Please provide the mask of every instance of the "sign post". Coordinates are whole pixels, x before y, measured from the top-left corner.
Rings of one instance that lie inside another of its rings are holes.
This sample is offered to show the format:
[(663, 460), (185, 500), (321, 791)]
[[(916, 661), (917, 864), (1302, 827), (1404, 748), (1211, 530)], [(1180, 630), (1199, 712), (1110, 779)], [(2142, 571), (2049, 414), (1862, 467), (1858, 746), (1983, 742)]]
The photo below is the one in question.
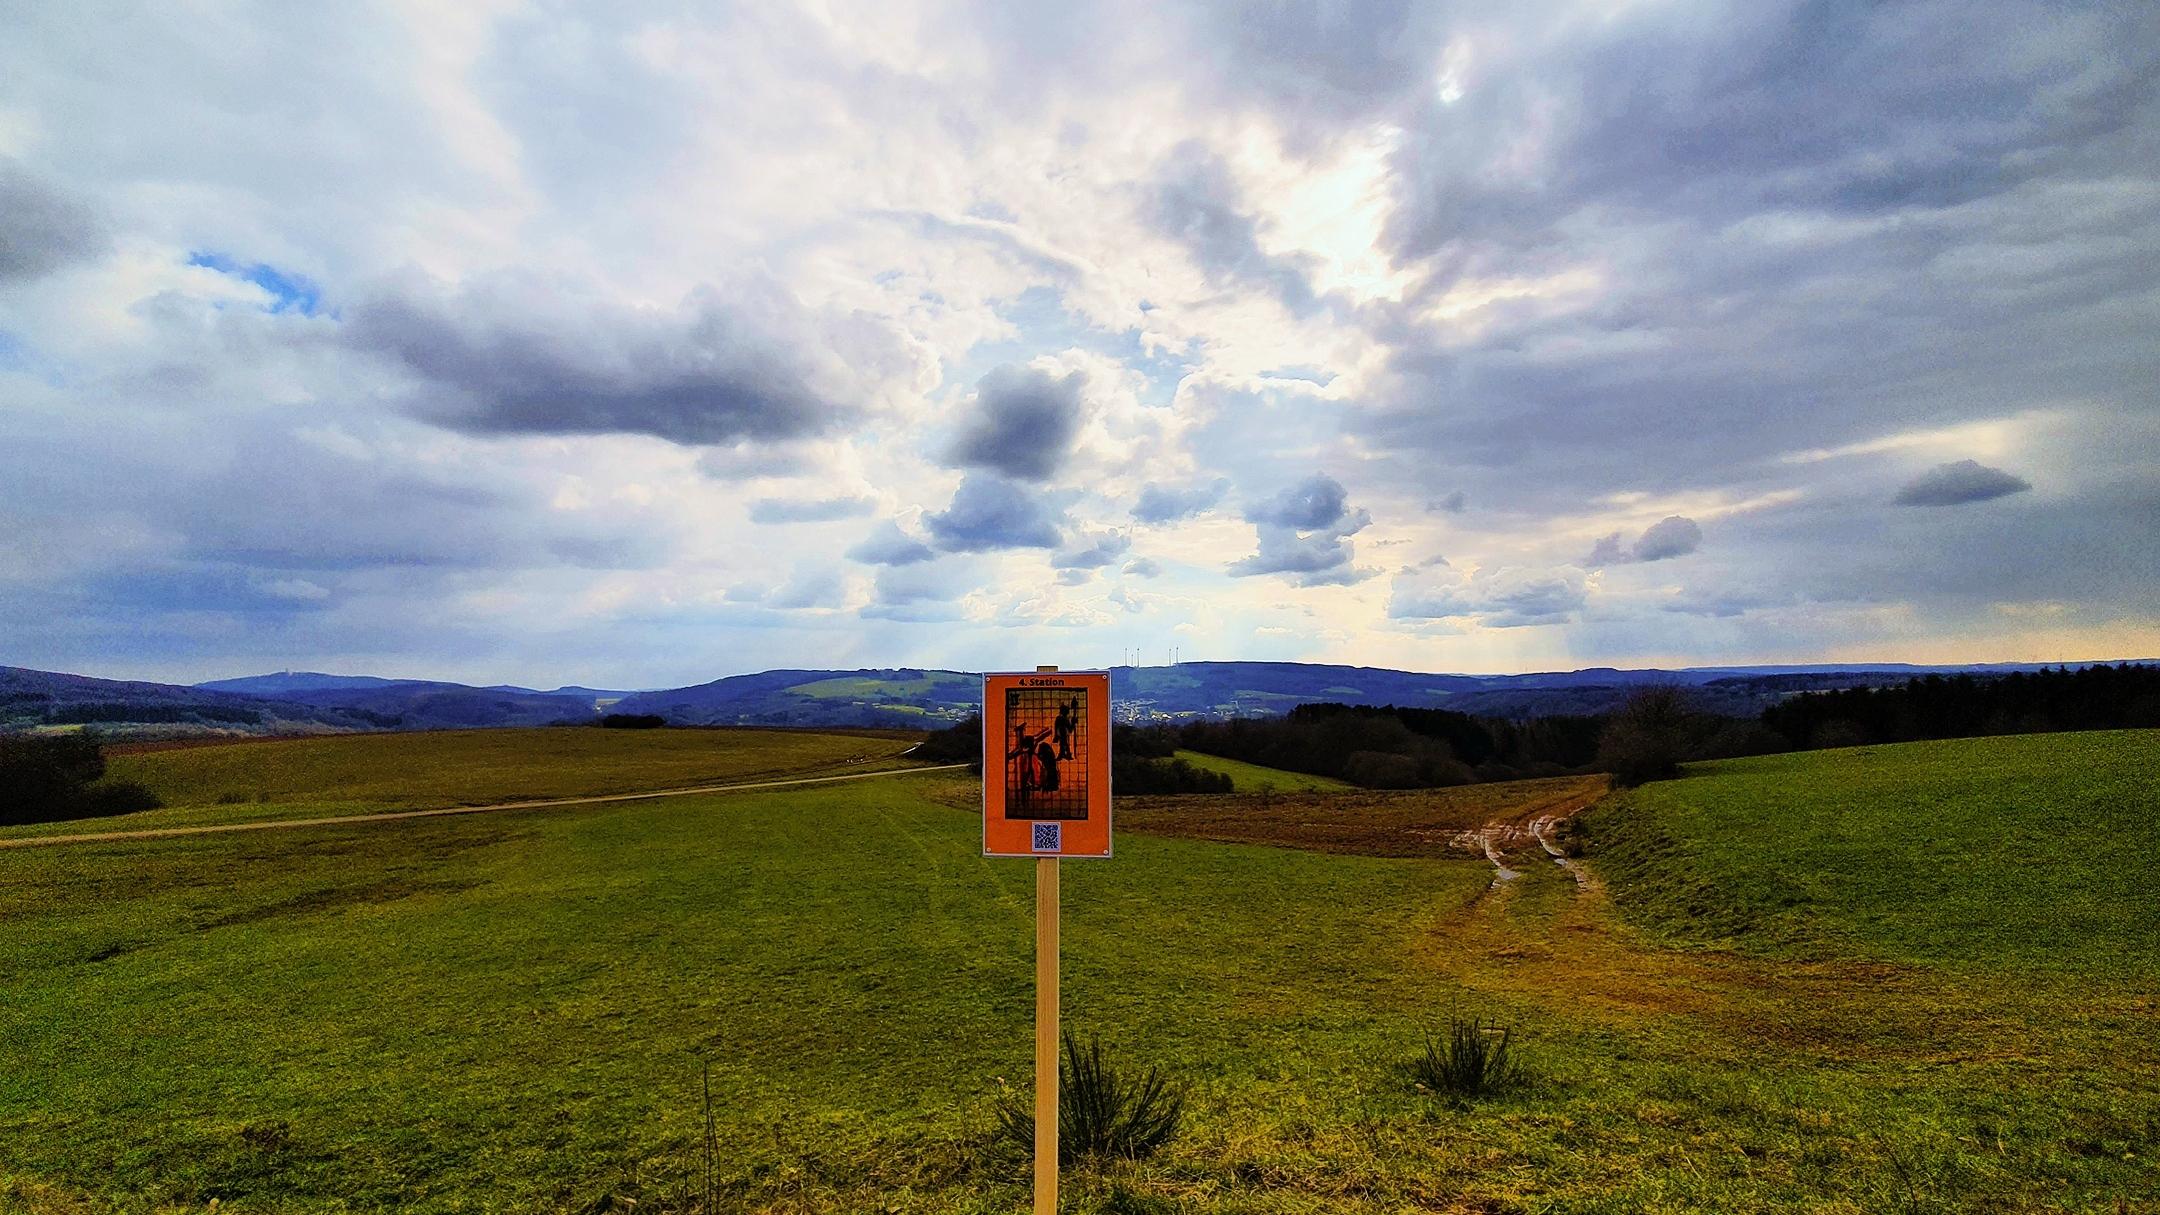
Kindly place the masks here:
[(1057, 1209), (1059, 1058), (1059, 864), (1061, 857), (1110, 857), (1110, 693), (1108, 672), (1061, 672), (1053, 665), (1032, 672), (985, 675), (983, 720), (984, 852), (986, 856), (1033, 856), (1036, 863), (1036, 977), (1034, 1215), (1054, 1215)]
[(1035, 1040), (1034, 1215), (1056, 1215), (1058, 1179), (1059, 1049), (1060, 994), (1059, 989), (1060, 916), (1059, 857), (1046, 856), (1036, 859), (1036, 1027)]

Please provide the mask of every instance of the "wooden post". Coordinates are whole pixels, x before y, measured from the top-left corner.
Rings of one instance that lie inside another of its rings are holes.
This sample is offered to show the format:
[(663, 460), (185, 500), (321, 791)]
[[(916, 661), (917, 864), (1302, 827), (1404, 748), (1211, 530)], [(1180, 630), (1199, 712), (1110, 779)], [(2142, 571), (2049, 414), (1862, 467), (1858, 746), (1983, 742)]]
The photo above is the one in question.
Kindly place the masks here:
[(1059, 1168), (1058, 1155), (1059, 1131), (1059, 859), (1055, 857), (1037, 858), (1036, 1009), (1034, 1214), (1056, 1215)]
[[(1059, 1077), (1059, 915), (1060, 909), (1059, 858), (1053, 856), (1037, 857), (1036, 882), (1036, 981), (1034, 1215), (1056, 1215), (1058, 1209)], [(1055, 672), (1056, 665), (1038, 666), (1038, 672)]]

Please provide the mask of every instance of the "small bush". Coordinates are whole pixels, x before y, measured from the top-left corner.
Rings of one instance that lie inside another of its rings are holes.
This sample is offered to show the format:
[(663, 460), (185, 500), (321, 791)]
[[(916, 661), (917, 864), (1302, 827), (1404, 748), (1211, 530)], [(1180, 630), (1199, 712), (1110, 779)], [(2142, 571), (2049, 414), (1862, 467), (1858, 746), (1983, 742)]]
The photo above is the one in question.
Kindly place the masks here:
[[(1146, 1159), (1177, 1135), (1182, 1121), (1184, 1093), (1152, 1067), (1138, 1077), (1119, 1073), (1105, 1058), (1100, 1042), (1091, 1039), (1084, 1048), (1068, 1030), (1063, 1036), (1059, 1094), (1059, 1159), (1068, 1164), (1087, 1157)], [(1032, 1152), (1036, 1122), (1030, 1101), (1024, 1096), (1009, 1093), (997, 1106), (998, 1136)]]
[(1687, 724), (1688, 710), (1685, 692), (1673, 686), (1652, 686), (1637, 691), (1608, 718), (1599, 740), (1596, 762), (1624, 788), (1676, 776), (1688, 745)]
[(60, 735), (0, 735), (0, 826), (107, 816), (155, 808), (161, 803), (147, 789), (132, 782), (104, 781), (105, 761), (98, 737), (86, 732)]
[(73, 801), (73, 817), (86, 818), (107, 817), (157, 809), (164, 803), (145, 786), (133, 781), (104, 780), (81, 789)]
[(920, 743), (906, 753), (909, 758), (935, 763), (972, 762), (979, 766), (983, 753), (980, 715), (972, 715), (957, 724), (931, 733)]
[(1485, 1023), (1476, 1017), (1464, 1018), (1451, 1015), (1445, 1035), (1428, 1035), (1423, 1053), (1412, 1061), (1411, 1072), (1417, 1084), (1435, 1092), (1458, 1098), (1492, 1095), (1521, 1085), (1526, 1077), (1515, 1055), (1511, 1028)]

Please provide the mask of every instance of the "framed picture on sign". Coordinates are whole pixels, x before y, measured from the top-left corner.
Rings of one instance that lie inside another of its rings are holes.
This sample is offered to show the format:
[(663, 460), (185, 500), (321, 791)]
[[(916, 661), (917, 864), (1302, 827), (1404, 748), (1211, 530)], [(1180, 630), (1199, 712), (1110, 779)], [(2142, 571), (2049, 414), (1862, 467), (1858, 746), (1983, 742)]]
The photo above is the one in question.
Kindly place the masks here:
[(993, 673), (985, 676), (983, 721), (984, 853), (997, 856), (1110, 856), (1110, 693), (1108, 672)]

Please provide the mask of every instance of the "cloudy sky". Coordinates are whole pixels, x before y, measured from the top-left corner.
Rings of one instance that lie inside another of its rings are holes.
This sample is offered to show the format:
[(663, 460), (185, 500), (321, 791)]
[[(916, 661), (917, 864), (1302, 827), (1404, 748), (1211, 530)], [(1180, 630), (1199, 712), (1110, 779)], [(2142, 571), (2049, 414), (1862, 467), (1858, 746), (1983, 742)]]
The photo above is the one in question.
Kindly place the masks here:
[(2160, 654), (2160, 7), (2122, 3), (1131, 3), (481, 4), (0, 3), (0, 664), (183, 680), (291, 667), (525, 683), (663, 687), (776, 666), (1110, 664), (1125, 658), (1294, 658), (1461, 671), (1752, 661), (2075, 659)]

